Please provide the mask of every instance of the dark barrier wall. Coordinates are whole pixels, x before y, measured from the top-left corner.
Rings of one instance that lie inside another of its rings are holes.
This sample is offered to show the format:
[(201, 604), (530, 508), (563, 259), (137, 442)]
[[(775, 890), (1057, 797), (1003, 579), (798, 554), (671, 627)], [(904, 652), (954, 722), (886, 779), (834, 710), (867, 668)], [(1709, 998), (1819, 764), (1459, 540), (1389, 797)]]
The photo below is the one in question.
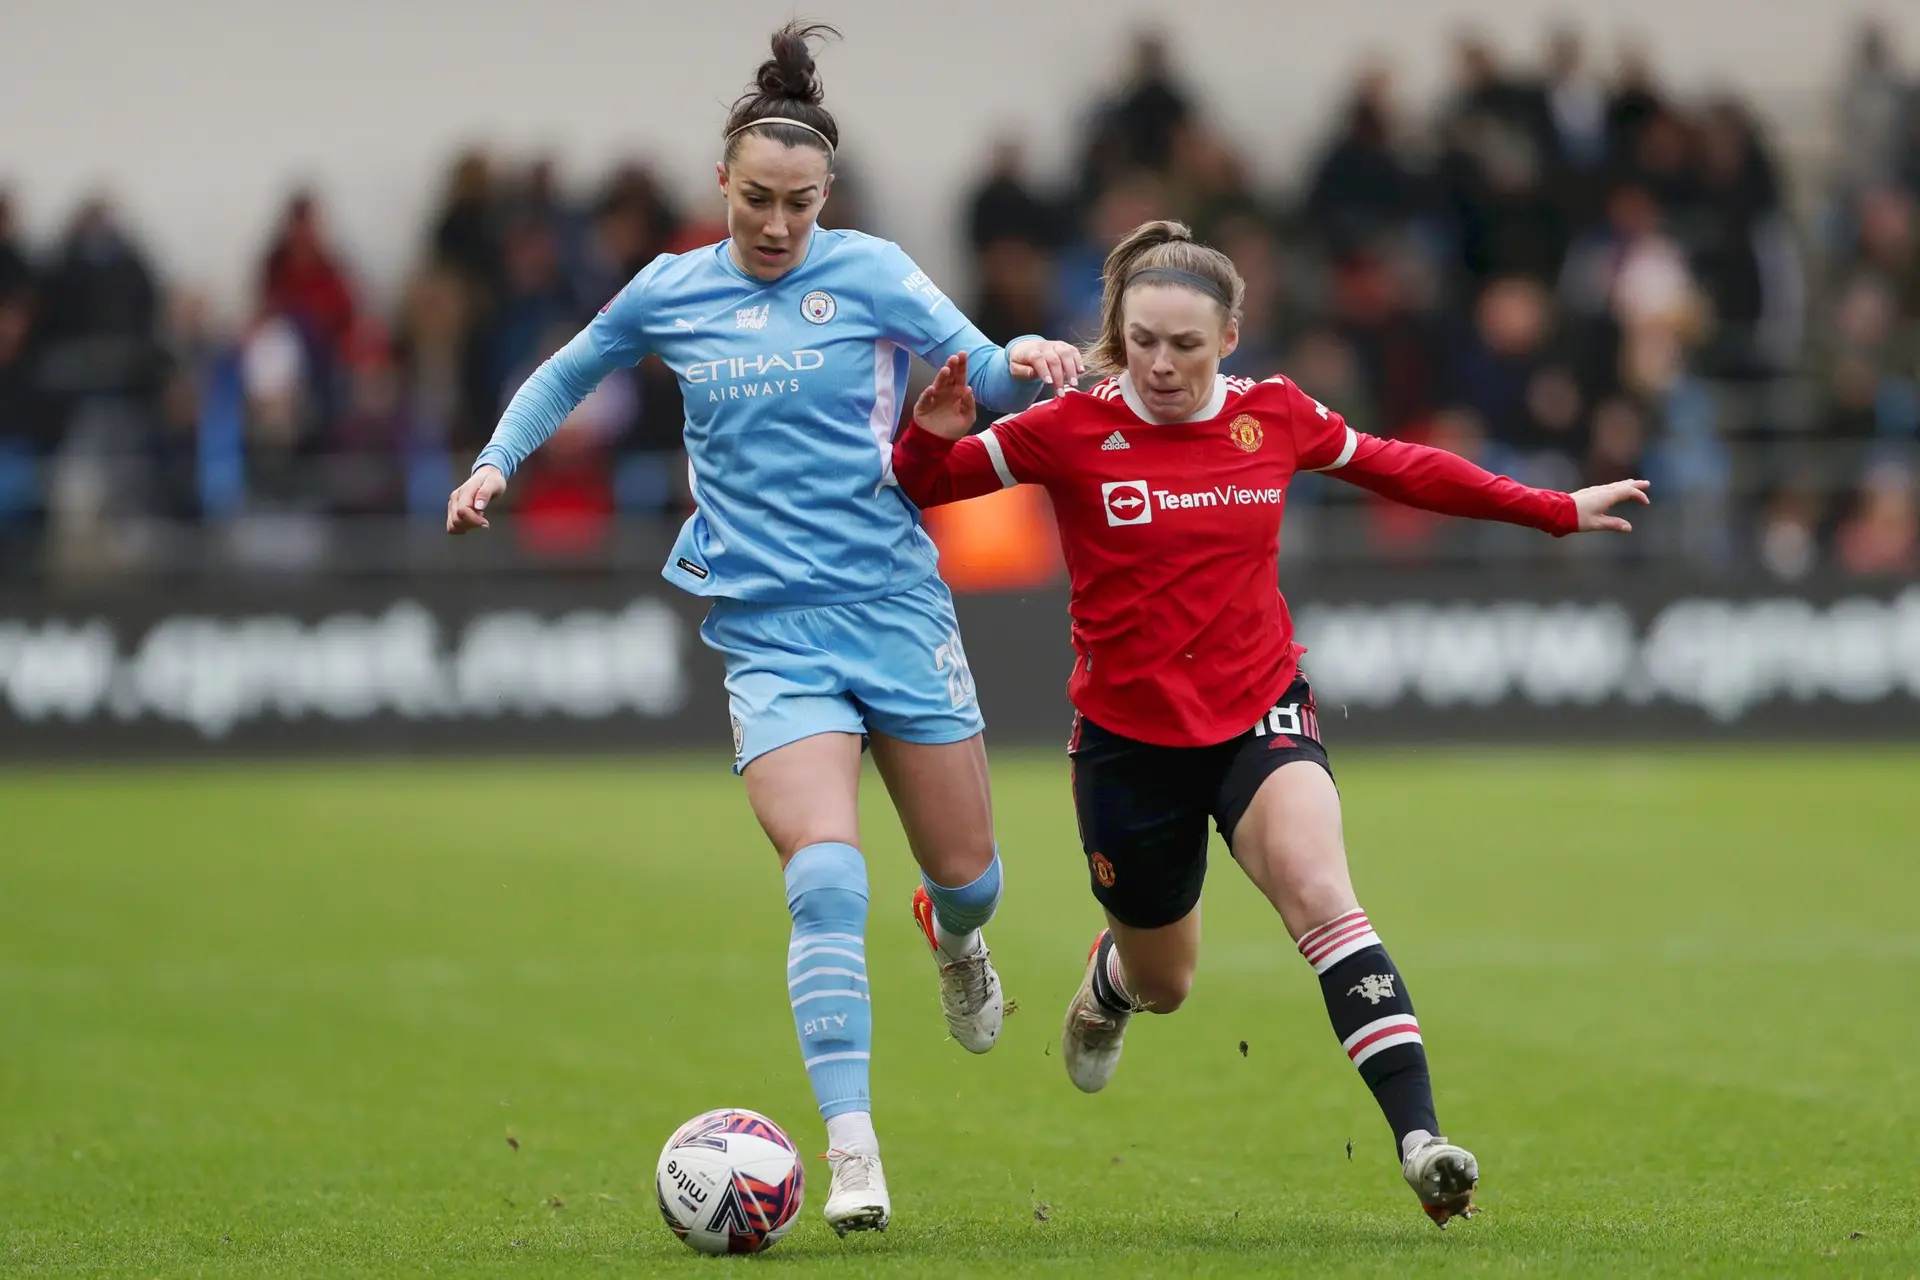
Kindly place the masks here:
[[(611, 581), (605, 576), (316, 582), (282, 587), (177, 587), (97, 599), (0, 594), (0, 754), (13, 759), (304, 752), (598, 749), (658, 746), (726, 751), (731, 740), (719, 660), (698, 641), (701, 603), (648, 580)], [(1920, 737), (1920, 585), (1743, 590), (1682, 577), (1614, 577), (1589, 585), (1501, 576), (1373, 573), (1289, 586), (1328, 742), (1756, 737)], [(1062, 687), (1070, 662), (1064, 592), (961, 597), (962, 632), (994, 742), (1064, 745), (1069, 721)]]

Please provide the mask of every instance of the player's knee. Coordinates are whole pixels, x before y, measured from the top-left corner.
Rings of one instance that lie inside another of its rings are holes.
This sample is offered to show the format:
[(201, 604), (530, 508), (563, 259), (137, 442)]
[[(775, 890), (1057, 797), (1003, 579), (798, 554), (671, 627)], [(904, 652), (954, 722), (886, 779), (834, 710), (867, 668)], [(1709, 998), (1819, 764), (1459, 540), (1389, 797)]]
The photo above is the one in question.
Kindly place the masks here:
[(1287, 921), (1309, 930), (1355, 908), (1354, 896), (1343, 849), (1337, 841), (1323, 845), (1292, 844), (1274, 848), (1265, 854), (1266, 876), (1255, 876)]
[(1352, 910), (1357, 906), (1349, 879), (1345, 874), (1310, 876), (1289, 886), (1293, 900), (1293, 910), (1287, 913), (1289, 917), (1304, 924), (1305, 931), (1309, 931)]

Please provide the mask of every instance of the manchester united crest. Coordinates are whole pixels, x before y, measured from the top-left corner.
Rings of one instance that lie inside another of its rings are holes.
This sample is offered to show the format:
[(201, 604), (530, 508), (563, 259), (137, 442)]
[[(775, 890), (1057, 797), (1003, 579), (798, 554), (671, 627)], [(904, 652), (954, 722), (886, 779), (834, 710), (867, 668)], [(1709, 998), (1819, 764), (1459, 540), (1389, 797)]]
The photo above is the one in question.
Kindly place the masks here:
[(1264, 437), (1263, 429), (1257, 419), (1250, 415), (1243, 414), (1236, 417), (1229, 426), (1229, 437), (1236, 446), (1249, 453), (1256, 451), (1262, 446)]
[(1103, 854), (1093, 853), (1090, 858), (1092, 869), (1096, 878), (1102, 887), (1108, 888), (1112, 887), (1115, 881), (1115, 871), (1111, 862)]

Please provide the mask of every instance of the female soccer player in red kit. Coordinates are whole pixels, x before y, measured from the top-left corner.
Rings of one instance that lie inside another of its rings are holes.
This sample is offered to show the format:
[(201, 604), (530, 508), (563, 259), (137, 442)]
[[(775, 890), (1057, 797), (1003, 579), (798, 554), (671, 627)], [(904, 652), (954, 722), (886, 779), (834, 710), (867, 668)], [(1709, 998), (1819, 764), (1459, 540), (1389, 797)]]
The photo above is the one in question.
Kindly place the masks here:
[(1117, 1065), (1128, 1020), (1137, 1012), (1173, 1013), (1186, 998), (1197, 964), (1209, 816), (1243, 869), (1271, 902), (1320, 982), (1334, 1030), (1391, 1124), (1405, 1177), (1435, 1223), (1470, 1214), (1479, 1171), (1474, 1156), (1440, 1136), (1420, 1029), (1401, 976), (1357, 903), (1347, 867), (1338, 797), (1277, 577), (1278, 541), (1287, 486), (1296, 473), (1319, 470), (1427, 511), (1527, 525), (1557, 535), (1631, 527), (1608, 510), (1622, 501), (1647, 501), (1644, 481), (1625, 481), (1568, 494), (1529, 488), (1440, 450), (1362, 435), (1282, 376), (1262, 382), (1220, 376), (1219, 362), (1235, 349), (1244, 284), (1232, 262), (1172, 221), (1143, 224), (1114, 249), (1104, 267), (1103, 327), (1089, 367), (1110, 377), (1085, 392), (1070, 391), (963, 439), (975, 416), (962, 356), (951, 359), (923, 395), (894, 449), (894, 473), (905, 494), (924, 508), (1024, 483), (1044, 484), (1054, 506), (1071, 583), (1074, 796), (1094, 895), (1108, 915), (1063, 1026), (1063, 1054), (1072, 1082), (1088, 1093), (1104, 1088)]

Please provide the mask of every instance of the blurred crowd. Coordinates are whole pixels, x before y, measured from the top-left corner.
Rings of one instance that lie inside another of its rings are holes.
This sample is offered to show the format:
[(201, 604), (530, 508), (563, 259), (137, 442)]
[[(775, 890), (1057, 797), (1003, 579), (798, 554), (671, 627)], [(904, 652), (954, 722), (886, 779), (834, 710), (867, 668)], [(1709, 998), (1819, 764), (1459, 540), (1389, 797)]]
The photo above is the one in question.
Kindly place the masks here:
[[(1563, 488), (1639, 474), (1657, 483), (1661, 537), (1638, 551), (1795, 579), (1824, 569), (1863, 574), (1920, 572), (1920, 84), (1872, 27), (1861, 32), (1835, 99), (1827, 164), (1790, 175), (1750, 105), (1729, 95), (1687, 100), (1662, 88), (1647, 54), (1630, 47), (1603, 73), (1571, 29), (1552, 33), (1535, 65), (1507, 65), (1477, 36), (1458, 39), (1450, 90), (1431, 112), (1409, 119), (1387, 66), (1361, 68), (1313, 160), (1288, 191), (1262, 190), (1157, 36), (1142, 34), (1123, 82), (1088, 114), (1074, 172), (1057, 181), (1033, 174), (1016, 143), (999, 145), (963, 213), (972, 269), (970, 316), (995, 340), (1033, 331), (1086, 338), (1097, 324), (1100, 262), (1116, 237), (1147, 218), (1177, 216), (1236, 259), (1250, 286), (1233, 373), (1287, 373), (1362, 430), (1437, 444), (1534, 483)], [(456, 159), (397, 307), (381, 311), (328, 231), (320, 193), (295, 192), (259, 256), (249, 314), (238, 328), (216, 325), (202, 300), (173, 290), (107, 201), (88, 201), (55, 245), (23, 244), (0, 192), (0, 562), (119, 568), (159, 560), (156, 528), (232, 530), (251, 556), (283, 566), (321, 561), (337, 516), (441, 518), (445, 498), (518, 384), (652, 256), (718, 240), (725, 228), (679, 207), (644, 164), (620, 167), (581, 200), (546, 161), (505, 168), (478, 151)], [(591, 554), (623, 516), (677, 518), (687, 505), (675, 378), (652, 360), (608, 379), (515, 481), (513, 537), (535, 554)], [(1512, 550), (1495, 535), (1365, 505), (1335, 485), (1301, 483), (1290, 509), (1390, 558)], [(913, 238), (865, 219), (856, 170), (842, 173), (824, 223)]]

